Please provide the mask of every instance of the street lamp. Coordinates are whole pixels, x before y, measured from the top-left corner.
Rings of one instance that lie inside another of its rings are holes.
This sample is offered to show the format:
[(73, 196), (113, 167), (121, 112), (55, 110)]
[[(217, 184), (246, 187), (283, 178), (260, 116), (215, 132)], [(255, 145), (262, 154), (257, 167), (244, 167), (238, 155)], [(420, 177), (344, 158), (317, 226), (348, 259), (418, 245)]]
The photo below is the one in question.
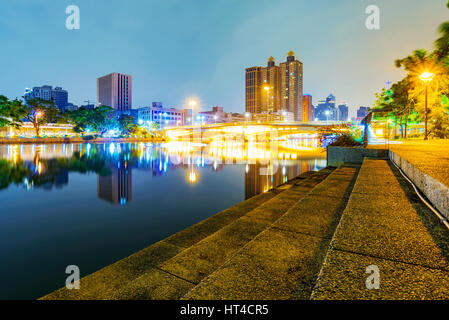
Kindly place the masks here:
[(327, 122), (329, 121), (329, 117), (328, 117), (330, 113), (328, 110), (326, 111), (325, 111)]
[(425, 135), (424, 140), (428, 140), (428, 131), (427, 127), (428, 119), (428, 85), (433, 78), (434, 76), (434, 74), (429, 72), (424, 72), (418, 77), (424, 82), (425, 82), (426, 87), (425, 106)]

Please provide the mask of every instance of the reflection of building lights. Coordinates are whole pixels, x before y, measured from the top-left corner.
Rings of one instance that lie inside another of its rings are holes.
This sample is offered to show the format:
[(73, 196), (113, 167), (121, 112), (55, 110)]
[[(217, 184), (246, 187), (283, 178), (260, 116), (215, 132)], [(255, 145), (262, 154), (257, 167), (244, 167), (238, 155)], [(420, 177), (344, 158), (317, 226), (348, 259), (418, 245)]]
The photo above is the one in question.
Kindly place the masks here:
[(193, 184), (194, 183), (198, 182), (197, 181), (197, 173), (193, 170), (191, 170), (188, 175), (188, 181)]

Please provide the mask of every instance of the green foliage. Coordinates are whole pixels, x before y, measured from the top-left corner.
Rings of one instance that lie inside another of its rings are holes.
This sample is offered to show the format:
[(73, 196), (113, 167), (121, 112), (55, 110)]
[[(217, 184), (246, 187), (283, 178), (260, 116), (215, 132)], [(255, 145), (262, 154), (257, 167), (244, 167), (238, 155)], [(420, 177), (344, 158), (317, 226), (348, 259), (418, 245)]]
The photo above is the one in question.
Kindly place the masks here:
[(24, 107), (21, 101), (16, 99), (10, 102), (6, 96), (0, 95), (0, 128), (9, 127), (13, 127), (18, 128), (23, 123), (23, 119), (26, 114)]
[(40, 136), (40, 129), (41, 125), (48, 123), (55, 123), (60, 122), (63, 118), (61, 114), (59, 109), (55, 107), (53, 102), (37, 98), (33, 98), (31, 99), (27, 99), (25, 104), (21, 103), (16, 105), (16, 112), (23, 115), (24, 118), (32, 123), (36, 132), (36, 136)]
[(336, 139), (330, 144), (328, 145), (333, 146), (338, 146), (351, 147), (362, 146), (362, 143), (361, 143), (355, 139), (354, 138), (352, 134), (348, 133), (343, 133), (339, 135), (338, 135)]
[(120, 131), (121, 136), (126, 136), (135, 135), (137, 132), (138, 127), (133, 116), (125, 115), (124, 113), (118, 120), (118, 127)]
[(321, 142), (327, 139), (331, 139), (334, 141), (329, 145), (336, 146), (361, 146), (362, 144), (361, 142), (363, 138), (361, 129), (357, 126), (354, 126), (348, 123), (347, 124), (333, 125), (319, 129), (319, 134)]
[[(383, 89), (380, 93), (376, 94), (376, 103), (374, 109), (391, 109), (391, 111), (379, 114), (375, 114), (375, 119), (392, 119), (395, 127), (400, 126), (402, 129), (403, 138), (407, 138), (407, 128), (408, 124), (421, 122), (425, 119), (426, 101), (427, 94), (427, 114), (430, 127), (434, 135), (440, 137), (446, 137), (445, 130), (449, 118), (448, 111), (447, 95), (449, 94), (449, 21), (441, 24), (438, 29), (440, 36), (435, 42), (435, 50), (430, 52), (423, 49), (415, 50), (408, 56), (404, 58), (395, 60), (395, 64), (397, 68), (403, 68), (407, 73), (406, 77), (392, 85), (390, 89)], [(434, 76), (431, 82), (425, 83), (418, 77), (424, 72), (432, 72)]]
[(98, 107), (93, 109), (89, 109), (82, 107), (77, 110), (66, 112), (66, 119), (75, 126), (74, 127), (73, 130), (78, 133), (96, 133), (101, 135), (110, 129), (112, 117), (109, 116), (113, 110), (112, 108), (107, 106), (102, 105)]

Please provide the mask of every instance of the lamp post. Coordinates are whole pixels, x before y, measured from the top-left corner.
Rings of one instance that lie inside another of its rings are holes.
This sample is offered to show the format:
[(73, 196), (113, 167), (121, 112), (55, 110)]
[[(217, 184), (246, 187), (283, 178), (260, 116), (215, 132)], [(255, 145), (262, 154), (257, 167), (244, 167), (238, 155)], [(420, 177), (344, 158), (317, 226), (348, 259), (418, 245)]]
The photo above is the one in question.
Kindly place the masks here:
[(433, 73), (428, 72), (424, 72), (418, 77), (424, 82), (425, 82), (426, 87), (425, 100), (425, 135), (424, 140), (428, 140), (428, 131), (427, 127), (428, 121), (428, 86), (431, 80), (433, 79), (434, 75)]

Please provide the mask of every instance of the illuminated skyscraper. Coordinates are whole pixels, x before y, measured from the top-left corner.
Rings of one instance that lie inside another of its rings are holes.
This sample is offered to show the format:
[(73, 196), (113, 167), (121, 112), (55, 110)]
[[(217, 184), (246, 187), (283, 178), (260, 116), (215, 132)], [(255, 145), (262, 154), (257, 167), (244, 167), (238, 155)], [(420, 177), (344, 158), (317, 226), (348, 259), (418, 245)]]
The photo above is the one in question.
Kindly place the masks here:
[(302, 99), (303, 93), (303, 64), (296, 57), (294, 51), (289, 51), (287, 55), (287, 61), (280, 64), (280, 109), (292, 112), (296, 121), (302, 121), (302, 107), (303, 103)]
[(246, 69), (245, 78), (245, 111), (254, 114), (258, 114), (262, 113), (262, 78), (261, 73), (262, 67), (252, 67)]
[(303, 76), (303, 65), (295, 56), (294, 51), (289, 51), (286, 61), (277, 66), (273, 57), (268, 58), (267, 68), (257, 66), (246, 69), (245, 78), (245, 111), (254, 115), (261, 114), (273, 114), (277, 112), (287, 111), (293, 113), (295, 121), (301, 121), (303, 116), (302, 114)]
[(262, 112), (267, 112), (271, 114), (279, 110), (279, 83), (280, 85), (279, 76), (280, 67), (275, 65), (275, 59), (271, 56), (268, 60), (267, 67), (261, 69), (262, 83), (263, 89), (262, 96)]
[(346, 103), (342, 102), (339, 106), (338, 104), (338, 116), (337, 120), (342, 121), (348, 121), (348, 105), (347, 107)]
[(102, 77), (97, 78), (97, 103), (100, 105), (104, 105), (109, 106), (116, 110), (127, 110), (132, 108), (132, 76), (118, 73), (112, 73)]

